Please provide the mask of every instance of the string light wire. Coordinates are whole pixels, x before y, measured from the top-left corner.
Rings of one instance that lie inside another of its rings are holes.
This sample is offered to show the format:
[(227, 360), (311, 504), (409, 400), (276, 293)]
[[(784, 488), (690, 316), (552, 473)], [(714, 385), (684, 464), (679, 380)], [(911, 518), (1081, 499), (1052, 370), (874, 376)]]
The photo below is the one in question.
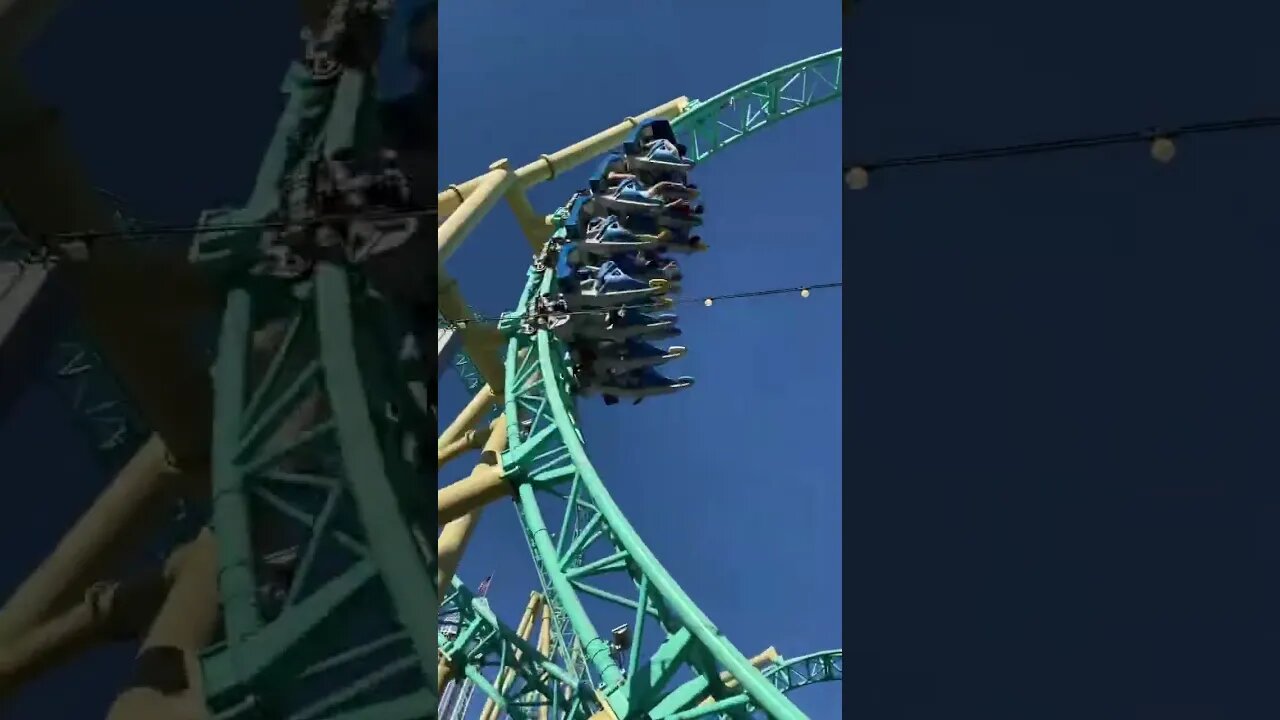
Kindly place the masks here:
[(888, 168), (986, 160), (1075, 150), (1130, 143), (1168, 141), (1178, 137), (1202, 134), (1233, 132), (1280, 127), (1280, 116), (1264, 116), (1232, 120), (1199, 123), (1163, 128), (1156, 127), (1133, 131), (1080, 136), (1034, 142), (965, 150), (886, 158), (875, 162), (859, 163), (844, 167), (843, 174), (846, 180), (856, 171), (867, 173)]
[[(719, 301), (755, 298), (793, 294), (798, 294), (802, 297), (807, 297), (814, 291), (842, 288), (843, 281), (826, 283), (703, 296), (695, 300), (680, 300), (667, 302), (632, 304), (609, 308), (555, 312), (557, 316), (605, 315), (619, 310), (630, 311), (662, 310), (677, 306), (698, 303), (710, 306)], [(464, 330), (470, 323), (495, 325), (501, 316), (476, 316), (467, 320), (451, 320), (441, 314), (441, 329)]]
[(178, 226), (162, 226), (142, 227), (125, 230), (67, 232), (51, 234), (45, 237), (58, 240), (75, 241), (106, 239), (134, 239), (162, 235), (184, 235), (205, 232), (243, 230), (261, 230), (280, 229), (296, 226), (355, 220), (377, 221), (436, 216), (435, 208), (428, 209), (381, 213), (323, 215), (297, 219), (236, 223)]

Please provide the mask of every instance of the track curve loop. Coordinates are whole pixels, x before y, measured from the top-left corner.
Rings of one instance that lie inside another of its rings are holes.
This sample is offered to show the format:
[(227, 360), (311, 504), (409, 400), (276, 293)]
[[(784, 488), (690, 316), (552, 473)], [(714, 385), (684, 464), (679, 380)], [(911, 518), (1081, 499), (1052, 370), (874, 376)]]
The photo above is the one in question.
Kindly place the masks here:
[[(520, 332), (520, 322), (536, 298), (550, 293), (556, 270), (532, 267), (517, 310), (504, 315), (499, 325), (507, 338), (504, 412), (509, 449), (502, 456), (503, 471), (515, 489), (515, 502), (551, 615), (555, 650), (563, 661), (564, 673), (556, 673), (557, 689), (542, 692), (570, 703), (565, 717), (589, 717), (593, 706), (607, 706), (617, 718), (749, 717), (757, 713), (781, 720), (801, 720), (806, 717), (785, 693), (816, 682), (840, 679), (842, 656), (839, 650), (805, 656), (758, 669), (716, 627), (657, 560), (613, 500), (587, 454), (576, 413), (565, 343), (548, 331)], [(689, 107), (671, 123), (694, 160), (701, 161), (755, 133), (810, 108), (838, 98), (842, 89), (842, 51), (838, 49), (773, 70)], [(459, 580), (444, 604), (476, 638), (508, 633)], [(629, 638), (624, 644), (603, 635), (588, 602), (630, 614)], [(452, 641), (447, 652), (458, 659), (481, 656), (490, 645)], [(483, 383), (463, 353), (454, 363), (472, 393)], [(521, 655), (543, 664), (550, 661), (528, 648)], [(725, 685), (730, 677), (738, 688)]]

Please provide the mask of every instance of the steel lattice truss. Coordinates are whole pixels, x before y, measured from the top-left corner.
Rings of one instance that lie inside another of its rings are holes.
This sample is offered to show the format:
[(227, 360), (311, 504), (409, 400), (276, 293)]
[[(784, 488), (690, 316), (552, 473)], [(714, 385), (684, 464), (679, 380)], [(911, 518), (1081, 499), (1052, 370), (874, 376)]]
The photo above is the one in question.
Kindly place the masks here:
[[(532, 269), (518, 308), (499, 324), (509, 338), (506, 362), (506, 413), (509, 450), (501, 458), (504, 472), (516, 490), (516, 505), (552, 617), (553, 645), (563, 665), (557, 677), (568, 687), (595, 687), (618, 718), (750, 717), (761, 713), (772, 718), (804, 718), (804, 714), (784, 696), (786, 692), (817, 682), (841, 679), (841, 652), (818, 653), (758, 670), (728, 641), (660, 565), (615, 504), (589, 461), (577, 423), (564, 345), (549, 332), (519, 333), (520, 319), (535, 296), (549, 293), (555, 273)], [(802, 111), (840, 97), (842, 52), (838, 49), (784, 67), (730, 89), (706, 101), (692, 103), (672, 124), (697, 161)], [(487, 618), (489, 645), (473, 660), (457, 640), (449, 660), (472, 677), (479, 677), (479, 660), (513, 652), (500, 645), (514, 633)], [(628, 619), (633, 637), (624, 658), (601, 633), (608, 616)], [(470, 394), (479, 390), (484, 382), (464, 351), (453, 362)], [(490, 684), (476, 684), (505, 708), (521, 693), (499, 694)], [(559, 717), (576, 717), (580, 706), (557, 707)], [(548, 702), (563, 700), (567, 695), (541, 695)], [(592, 699), (579, 693), (585, 707)], [(469, 595), (455, 582), (459, 596)]]
[(842, 650), (837, 649), (815, 653), (775, 663), (763, 671), (763, 675), (782, 692), (787, 693), (807, 686), (825, 682), (841, 682), (843, 678), (843, 663)]
[[(440, 610), (441, 624), (438, 638), (441, 656), (455, 667), (464, 668), (465, 677), (496, 701), (497, 708), (516, 720), (529, 718), (535, 709), (545, 705), (554, 718), (590, 718), (601, 709), (591, 687), (574, 681), (553, 659), (542, 655), (493, 614), (484, 598), (474, 596), (460, 579), (455, 578), (451, 590), (445, 597)], [(836, 649), (776, 661), (761, 670), (761, 674), (780, 692), (785, 694), (814, 684), (843, 681), (842, 650)], [(672, 718), (714, 717), (727, 718), (757, 709), (746, 695), (734, 695), (717, 704), (705, 699), (683, 711), (666, 716)], [(686, 706), (705, 696), (699, 683), (687, 683), (675, 692), (669, 705), (682, 701)], [(512, 671), (517, 680), (500, 691), (488, 680), (488, 676), (500, 674), (505, 669)]]
[[(205, 680), (211, 708), (219, 712), (259, 712), (265, 707), (289, 717), (321, 717), (359, 708), (373, 717), (416, 717), (436, 701), (431, 687), (436, 651), (432, 618), (420, 608), (434, 599), (434, 551), (424, 543), (434, 529), (422, 527), (430, 498), (413, 467), (398, 453), (385, 451), (399, 446), (407, 430), (400, 419), (379, 410), (410, 406), (390, 382), (369, 381), (369, 370), (380, 366), (375, 349), (388, 346), (379, 329), (387, 313), (378, 299), (360, 291), (359, 277), (340, 267), (320, 266), (312, 283), (293, 289), (293, 302), (240, 288), (231, 291), (224, 316), (215, 378), (214, 499), (226, 641), (206, 654)], [(284, 336), (263, 367), (252, 368), (254, 331), (283, 325)]]
[[(205, 213), (191, 256), (218, 275), (228, 289), (214, 365), (215, 409), (212, 466), (212, 518), (218, 546), (222, 638), (203, 655), (203, 684), (210, 708), (222, 720), (242, 717), (404, 719), (427, 717), (437, 705), (436, 675), (434, 501), (422, 462), (428, 425), (424, 355), (414, 343), (406, 308), (370, 283), (369, 268), (351, 257), (375, 245), (364, 227), (343, 236), (339, 245), (311, 243), (301, 263), (281, 262), (279, 235), (300, 226), (307, 241), (316, 239), (314, 168), (381, 157), (376, 95), (369, 67), (348, 67), (337, 55), (360, 63), (377, 56), (376, 43), (390, 3), (335, 3), (323, 33), (312, 36), (306, 65), (293, 65), (283, 83), (288, 102), (245, 207)], [(145, 432), (92, 348), (73, 339), (57, 344), (51, 368), (93, 430), (97, 447), (117, 464), (134, 452)], [(15, 253), (22, 235), (0, 214), (0, 259)], [(299, 222), (270, 238), (264, 227), (283, 218)]]
[(52, 350), (50, 362), (52, 373), (89, 435), (94, 448), (106, 463), (105, 472), (114, 473), (136, 452), (146, 434), (144, 424), (123, 397), (114, 377), (106, 367), (99, 353), (87, 342), (73, 338), (59, 341)]
[[(422, 461), (429, 419), (423, 354), (404, 303), (379, 290), (357, 243), (382, 230), (359, 217), (359, 212), (387, 215), (382, 208), (321, 210), (373, 185), (337, 185), (369, 179), (348, 169), (384, 157), (377, 132), (375, 87), (368, 69), (334, 66), (317, 46), (308, 66), (294, 64), (283, 83), (289, 98), (249, 201), (244, 208), (206, 212), (191, 257), (220, 275), (228, 290), (215, 361), (212, 518), (217, 537), (224, 638), (204, 656), (205, 689), (210, 707), (221, 718), (249, 717), (411, 719), (431, 713), (438, 704), (436, 620), (435, 506)], [(370, 17), (331, 18), (331, 27), (366, 27)], [(282, 229), (269, 232), (261, 224), (269, 221)]]
[[(578, 680), (519, 636), (515, 630), (504, 624), (493, 614), (485, 600), (474, 596), (456, 576), (451, 590), (446, 596), (440, 610), (442, 628), (438, 636), (441, 657), (457, 669), (489, 698), (493, 698), (499, 710), (518, 720), (526, 718), (533, 709), (546, 705), (555, 718), (589, 719), (600, 707), (590, 686)], [(501, 690), (494, 686), (486, 676), (492, 669), (494, 676), (508, 670), (514, 674), (514, 681)]]
[[(510, 336), (506, 364), (508, 450), (502, 457), (504, 472), (516, 489), (516, 504), (551, 613), (558, 651), (572, 680), (598, 686), (617, 717), (700, 717), (727, 713), (732, 717), (748, 717), (748, 704), (775, 718), (804, 718), (803, 714), (753, 667), (745, 656), (724, 637), (654, 557), (611, 498), (589, 460), (573, 410), (572, 379), (564, 362), (566, 347), (546, 330), (530, 335), (520, 331), (521, 310), (504, 319), (499, 328)], [(629, 620), (633, 638), (625, 659), (615, 658), (615, 647), (600, 633), (599, 620), (621, 611)], [(531, 271), (520, 307), (551, 291), (555, 270)], [(737, 679), (738, 688), (729, 689), (721, 675)], [(716, 702), (700, 705), (708, 697)]]
[(842, 93), (842, 49), (837, 49), (783, 67), (741, 84), (705, 101), (696, 101), (671, 122), (689, 149), (689, 157), (699, 162), (750, 135), (758, 132), (800, 112), (839, 98)]

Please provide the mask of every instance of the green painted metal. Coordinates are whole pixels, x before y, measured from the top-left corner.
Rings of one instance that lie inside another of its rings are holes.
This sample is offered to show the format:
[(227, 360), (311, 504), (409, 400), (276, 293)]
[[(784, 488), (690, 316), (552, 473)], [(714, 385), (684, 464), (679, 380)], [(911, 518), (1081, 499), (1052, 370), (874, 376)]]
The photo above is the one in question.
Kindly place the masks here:
[(211, 514), (218, 547), (223, 638), (205, 652), (202, 662), (207, 703), (217, 718), (343, 718), (347, 720), (408, 720), (433, 716), (437, 705), (435, 502), (423, 460), (429, 418), (425, 389), (430, 377), (409, 337), (408, 310), (374, 289), (360, 263), (336, 251), (295, 264), (299, 257), (274, 253), (260, 224), (280, 217), (313, 218), (320, 214), (310, 190), (317, 162), (376, 157), (379, 149), (374, 88), (368, 73), (344, 66), (336, 77), (318, 79), (299, 63), (290, 69), (281, 88), (289, 97), (248, 202), (243, 208), (205, 212), (190, 257), (220, 277), (227, 289), (214, 369), (213, 497)]
[(777, 662), (765, 669), (763, 673), (780, 691), (789, 692), (811, 685), (827, 682), (843, 682), (843, 662), (842, 649), (835, 649), (810, 654)]
[(735, 86), (705, 101), (693, 101), (671, 124), (688, 148), (691, 159), (699, 162), (746, 138), (806, 110), (839, 99), (842, 94), (842, 49), (836, 49), (789, 64)]
[[(782, 693), (789, 693), (807, 686), (827, 682), (841, 682), (843, 678), (842, 663), (842, 650), (834, 649), (810, 654), (794, 658), (780, 659), (762, 669), (760, 673)], [(668, 708), (687, 704), (690, 698), (696, 696), (705, 689), (701, 679), (696, 679), (673, 691), (664, 701), (665, 707), (656, 708), (652, 717), (662, 717), (671, 720), (713, 716), (723, 718), (733, 717), (731, 712), (740, 708), (750, 713), (755, 710), (748, 697), (741, 695), (735, 695), (718, 702), (701, 704), (671, 713)]]
[[(484, 696), (493, 700), (507, 714), (516, 719), (527, 717), (536, 707), (547, 706), (555, 718), (585, 719), (593, 716), (600, 708), (591, 687), (578, 681), (548, 657), (544, 656), (496, 617), (484, 598), (477, 597), (455, 576), (452, 588), (441, 604), (440, 617), (456, 618), (457, 633), (451, 640), (441, 631), (438, 637), (441, 657), (472, 680)], [(513, 681), (501, 692), (488, 678), (497, 676), (505, 670), (513, 672)]]
[[(508, 451), (501, 457), (504, 471), (516, 490), (516, 502), (560, 642), (556, 643), (568, 673), (578, 682), (589, 681), (598, 686), (614, 712), (621, 718), (662, 717), (656, 710), (677, 711), (706, 697), (724, 699), (734, 694), (719, 679), (723, 671), (738, 679), (738, 687), (750, 704), (772, 718), (797, 720), (806, 717), (727, 640), (654, 557), (611, 498), (587, 456), (574, 411), (573, 380), (564, 360), (568, 349), (547, 330), (532, 335), (519, 331), (523, 309), (539, 295), (550, 294), (555, 271), (531, 269), (519, 312), (508, 315), (499, 326), (509, 336), (506, 365)], [(634, 639), (626, 662), (620, 662), (597, 622), (602, 604), (628, 612)], [(681, 672), (701, 679), (702, 689), (672, 708), (664, 700)], [(603, 578), (619, 574), (627, 581), (605, 588)], [(747, 717), (745, 705), (727, 710), (734, 717)], [(547, 514), (556, 522), (549, 528)]]
[[(812, 678), (838, 679), (839, 672), (809, 656), (759, 671), (718, 630), (659, 563), (613, 501), (588, 458), (576, 416), (571, 374), (565, 365), (566, 347), (549, 332), (520, 333), (520, 319), (535, 296), (549, 292), (555, 273), (532, 268), (518, 307), (498, 324), (508, 338), (505, 362), (507, 395), (505, 405), (509, 450), (502, 456), (503, 469), (516, 491), (516, 505), (552, 617), (555, 649), (572, 684), (595, 686), (619, 718), (752, 717), (795, 719), (806, 717), (784, 694), (804, 683), (794, 680), (802, 669)], [(841, 49), (794, 63), (729, 89), (704, 102), (694, 102), (672, 123), (695, 159), (702, 161), (719, 151), (804, 110), (839, 98), (842, 88)], [(625, 619), (632, 638), (624, 657), (601, 633), (609, 616)], [(454, 362), (469, 392), (483, 384), (465, 351)], [(466, 652), (454, 651), (450, 660), (468, 663), (469, 673), (480, 668)], [(720, 678), (725, 670), (739, 681), (735, 688), (727, 688)], [(485, 646), (490, 657), (503, 651)], [(539, 694), (526, 693), (534, 705)], [(554, 717), (578, 717), (562, 711)]]
[(147, 426), (134, 410), (95, 347), (72, 329), (65, 338), (57, 342), (51, 350), (49, 361), (50, 372), (62, 394), (79, 420), (101, 462), (104, 473), (108, 478), (121, 469), (148, 436)]
[[(307, 175), (317, 160), (371, 159), (378, 152), (377, 104), (369, 70), (335, 64), (336, 73), (322, 79), (300, 64), (291, 67), (281, 87), (288, 100), (245, 207), (205, 212), (190, 257), (219, 277), (227, 289), (213, 367), (215, 399), (211, 517), (219, 555), (220, 639), (201, 657), (206, 700), (215, 717), (370, 720), (433, 718), (437, 704), (435, 505), (422, 458), (427, 436), (426, 383), (431, 381), (419, 352), (407, 351), (408, 310), (373, 289), (360, 265), (331, 252), (301, 273), (280, 273), (281, 261), (266, 244), (265, 222), (316, 215)], [(91, 425), (100, 448), (126, 458), (146, 434), (123, 399), (101, 396), (114, 387), (92, 348), (74, 340), (58, 345), (52, 366)], [(365, 45), (378, 36), (376, 13), (388, 10), (388, 3), (337, 3), (322, 38), (359, 63), (378, 55)], [(0, 246), (11, 245), (14, 233), (0, 222)]]
[[(287, 298), (263, 288), (233, 288), (228, 297), (215, 372), (214, 491), (213, 518), (218, 543), (225, 638), (204, 657), (205, 683), (210, 706), (221, 717), (313, 717), (418, 718), (435, 705), (436, 643), (430, 609), (436, 600), (432, 510), (421, 472), (397, 453), (407, 432), (389, 409), (408, 406), (389, 383), (371, 381), (369, 369), (385, 372), (376, 355), (390, 350), (374, 330), (391, 314), (381, 299), (361, 290), (360, 275), (348, 269), (328, 264), (319, 266), (312, 281), (291, 288)], [(288, 330), (278, 348), (253, 371), (252, 332), (284, 322)], [(324, 408), (300, 426), (288, 424), (317, 406)]]
[[(453, 359), (452, 363), (468, 394), (473, 395), (478, 392), (485, 384), (484, 380), (470, 357), (465, 350), (459, 349)], [(448, 321), (442, 316), (438, 316), (437, 329), (443, 329), (449, 327)], [(471, 311), (474, 317), (482, 317), (472, 307)], [(496, 407), (491, 417), (496, 417)]]

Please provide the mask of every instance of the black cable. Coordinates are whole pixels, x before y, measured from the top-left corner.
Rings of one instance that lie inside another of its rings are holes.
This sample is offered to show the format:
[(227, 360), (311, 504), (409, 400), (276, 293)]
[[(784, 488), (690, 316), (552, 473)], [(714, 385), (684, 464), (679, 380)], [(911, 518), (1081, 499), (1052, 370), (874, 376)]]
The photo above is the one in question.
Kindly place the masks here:
[(52, 239), (70, 241), (106, 239), (133, 239), (161, 235), (181, 235), (224, 230), (252, 230), (281, 229), (297, 225), (308, 225), (349, 220), (390, 220), (414, 217), (432, 217), (436, 215), (436, 208), (385, 213), (343, 214), (310, 217), (296, 220), (265, 221), (249, 223), (214, 224), (201, 226), (159, 226), (136, 228), (127, 230), (63, 232), (45, 236)]
[[(741, 292), (707, 296), (694, 300), (683, 300), (665, 303), (646, 303), (597, 309), (556, 312), (556, 316), (603, 315), (619, 310), (638, 311), (667, 309), (674, 306), (698, 303), (707, 304), (708, 299), (713, 302), (721, 301), (816, 291), (843, 287), (842, 281), (811, 285)], [(440, 317), (444, 329), (457, 330), (465, 329), (469, 323), (494, 324), (501, 318), (497, 316), (477, 316), (465, 321), (452, 321), (441, 313)]]
[[(7, 298), (20, 282), (28, 265), (47, 265), (53, 261), (53, 257), (39, 251), (48, 249), (51, 240), (74, 242), (104, 239), (135, 239), (160, 235), (185, 235), (216, 230), (255, 230), (282, 229), (290, 226), (315, 224), (356, 219), (376, 221), (414, 217), (430, 217), (436, 214), (435, 208), (426, 210), (416, 210), (387, 213), (354, 214), (318, 216), (296, 221), (265, 221), (253, 223), (234, 223), (198, 226), (156, 226), (148, 228), (114, 231), (95, 231), (63, 232), (44, 236), (45, 242), (35, 242), (19, 232), (11, 242), (24, 245), (31, 251), (41, 255), (16, 261), (18, 271), (11, 282), (0, 291), (0, 300)], [(106, 190), (97, 189), (104, 194), (111, 195)]]
[(854, 164), (843, 169), (845, 175), (857, 167), (869, 171), (886, 168), (993, 159), (1040, 154), (1128, 143), (1149, 142), (1158, 138), (1171, 138), (1193, 135), (1280, 127), (1280, 116), (1267, 116), (1255, 118), (1189, 124), (1170, 128), (1151, 128), (1135, 131), (1094, 135), (966, 150), (889, 158), (874, 162)]

